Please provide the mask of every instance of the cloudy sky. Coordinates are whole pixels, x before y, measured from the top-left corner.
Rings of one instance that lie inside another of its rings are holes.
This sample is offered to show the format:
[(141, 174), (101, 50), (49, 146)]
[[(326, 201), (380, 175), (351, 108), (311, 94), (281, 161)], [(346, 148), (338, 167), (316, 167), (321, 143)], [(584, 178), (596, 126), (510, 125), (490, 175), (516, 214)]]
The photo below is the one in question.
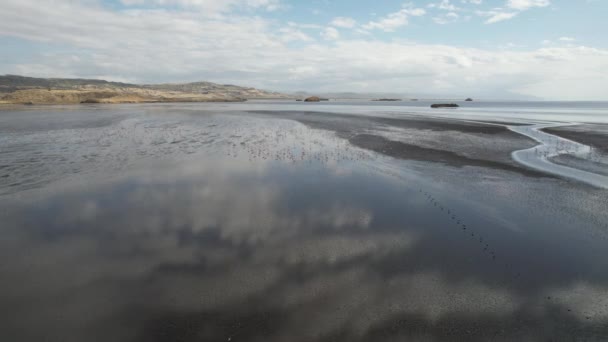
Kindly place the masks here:
[(374, 0), (311, 0), (307, 1), (285, 0), (1, 0), (0, 5), (0, 74), (16, 74), (44, 77), (82, 77), (144, 83), (194, 81), (205, 80), (251, 86), (280, 91), (322, 91), (387, 92), (444, 96), (469, 96), (492, 98), (526, 98), (580, 100), (608, 100), (608, 22), (604, 19), (608, 9), (608, 0), (431, 0), (424, 1)]

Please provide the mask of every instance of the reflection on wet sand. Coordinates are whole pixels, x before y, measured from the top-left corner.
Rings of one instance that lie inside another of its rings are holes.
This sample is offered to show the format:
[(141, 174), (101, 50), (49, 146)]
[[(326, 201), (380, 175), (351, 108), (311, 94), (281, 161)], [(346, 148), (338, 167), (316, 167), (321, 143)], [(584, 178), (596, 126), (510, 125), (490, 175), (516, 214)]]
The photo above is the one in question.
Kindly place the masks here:
[[(448, 230), (451, 217), (432, 219), (439, 202), (415, 189), (395, 188), (391, 180), (363, 175), (344, 176), (323, 171), (318, 186), (303, 185), (313, 174), (277, 165), (257, 174), (238, 169), (237, 163), (217, 162), (183, 171), (176, 181), (143, 176), (86, 193), (68, 193), (5, 217), (12, 240), (2, 244), (3, 256), (14, 260), (3, 269), (2, 301), (11, 312), (2, 311), (10, 336), (19, 337), (26, 330), (30, 340), (92, 339), (164, 341), (176, 340), (323, 340), (341, 337), (351, 340), (375, 340), (381, 336), (397, 339), (409, 336), (482, 340), (496, 336), (513, 338), (518, 330), (522, 337), (554, 336), (554, 331), (537, 332), (537, 326), (560, 321), (559, 334), (577, 334), (589, 327), (600, 327), (608, 318), (607, 303), (591, 305), (573, 299), (569, 286), (576, 286), (576, 296), (587, 298), (608, 287), (603, 277), (593, 286), (561, 285), (565, 278), (554, 283), (528, 283), (525, 290), (515, 278), (472, 249), (459, 236), (460, 229)], [(492, 242), (495, 231), (482, 231)], [(330, 190), (325, 197), (318, 198), (321, 189)], [(556, 298), (551, 302), (544, 301), (545, 293)], [(501, 261), (514, 262), (506, 254)]]
[[(575, 187), (556, 179), (533, 177), (517, 172), (463, 165), (457, 168), (419, 161), (399, 161), (350, 146), (344, 138), (285, 120), (247, 117), (248, 127), (234, 127), (235, 117), (202, 117), (175, 125), (178, 132), (199, 132), (213, 123), (217, 142), (200, 146), (196, 153), (180, 155), (171, 143), (150, 144), (154, 157), (120, 169), (127, 171), (114, 177), (90, 171), (87, 184), (61, 188), (46, 187), (36, 194), (23, 190), (21, 197), (2, 198), (0, 253), (2, 259), (0, 291), (1, 340), (13, 341), (416, 341), (603, 340), (608, 334), (608, 303), (603, 295), (608, 291), (606, 235), (601, 234), (607, 213), (600, 211), (607, 196), (602, 191)], [(159, 118), (138, 139), (141, 149), (155, 136), (153, 126), (165, 124)], [(164, 147), (173, 158), (162, 159)]]

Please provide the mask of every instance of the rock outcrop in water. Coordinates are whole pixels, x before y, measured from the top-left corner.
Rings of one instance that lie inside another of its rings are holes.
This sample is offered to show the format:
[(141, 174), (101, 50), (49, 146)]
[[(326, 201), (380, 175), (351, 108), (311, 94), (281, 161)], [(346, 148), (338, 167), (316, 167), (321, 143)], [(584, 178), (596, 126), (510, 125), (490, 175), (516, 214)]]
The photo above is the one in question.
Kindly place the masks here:
[(308, 102), (319, 102), (322, 100), (318, 97), (316, 96), (312, 96), (307, 98), (303, 101)]
[(474, 100), (472, 98), (468, 98), (464, 101), (471, 102)]
[(433, 104), (432, 103), (431, 108), (456, 108), (460, 106), (457, 104), (453, 104), (453, 103), (451, 104)]

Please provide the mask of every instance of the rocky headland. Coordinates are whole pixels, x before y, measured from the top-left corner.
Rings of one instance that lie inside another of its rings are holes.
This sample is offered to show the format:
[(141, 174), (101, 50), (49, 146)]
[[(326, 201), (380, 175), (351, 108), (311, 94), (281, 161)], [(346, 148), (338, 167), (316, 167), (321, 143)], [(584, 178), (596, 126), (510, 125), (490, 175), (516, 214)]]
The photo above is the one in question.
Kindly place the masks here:
[(143, 85), (84, 79), (59, 79), (35, 78), (12, 75), (0, 76), (0, 104), (68, 104), (91, 103), (131, 103), (166, 102), (238, 102), (250, 99), (273, 99), (290, 98), (283, 94), (261, 90), (254, 88), (231, 85), (224, 85), (208, 82), (200, 82), (180, 84), (159, 84)]

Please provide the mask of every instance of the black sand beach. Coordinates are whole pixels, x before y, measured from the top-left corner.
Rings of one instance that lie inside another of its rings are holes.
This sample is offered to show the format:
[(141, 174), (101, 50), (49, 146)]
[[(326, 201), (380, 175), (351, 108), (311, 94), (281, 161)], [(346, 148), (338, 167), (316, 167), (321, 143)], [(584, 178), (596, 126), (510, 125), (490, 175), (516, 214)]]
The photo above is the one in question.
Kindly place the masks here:
[(362, 115), (282, 110), (245, 111), (237, 104), (203, 110), (195, 105), (161, 105), (40, 107), (0, 112), (0, 234), (0, 255), (4, 261), (0, 271), (0, 339), (10, 341), (522, 341), (606, 340), (608, 333), (608, 192), (602, 189), (528, 169), (512, 160), (510, 152), (535, 146), (536, 142), (501, 126), (449, 119)]
[[(536, 144), (533, 140), (508, 130), (506, 126), (445, 119), (412, 117), (404, 116), (400, 118), (372, 117), (316, 112), (282, 112), (256, 112), (272, 116), (292, 119), (314, 128), (332, 131), (355, 146), (388, 156), (401, 159), (437, 162), (452, 166), (474, 166), (491, 168), (515, 172), (535, 177), (553, 177), (550, 175), (527, 168), (514, 162), (509, 154), (514, 150), (529, 148)], [(392, 128), (401, 128), (410, 130), (406, 134), (412, 137), (423, 135), (432, 137), (432, 141), (438, 145), (430, 146), (421, 141), (416, 141), (409, 143), (389, 139), (377, 132)], [(479, 144), (473, 145), (467, 142), (467, 134), (481, 140)], [(499, 139), (507, 140), (511, 144), (500, 144), (492, 143)], [(420, 133), (412, 133), (411, 129)]]

